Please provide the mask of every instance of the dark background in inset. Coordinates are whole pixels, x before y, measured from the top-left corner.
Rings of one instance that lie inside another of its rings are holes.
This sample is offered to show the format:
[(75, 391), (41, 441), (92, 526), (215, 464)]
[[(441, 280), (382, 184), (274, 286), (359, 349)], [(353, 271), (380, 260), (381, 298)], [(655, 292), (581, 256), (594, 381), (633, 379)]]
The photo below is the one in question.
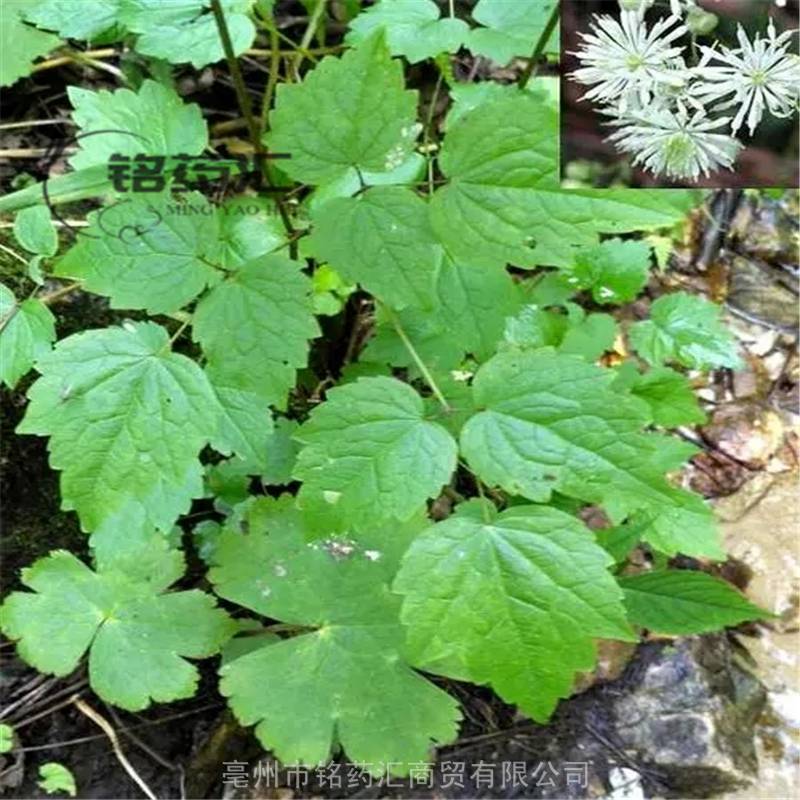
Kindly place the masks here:
[[(738, 155), (733, 171), (722, 169), (693, 183), (655, 177), (638, 167), (631, 167), (632, 156), (617, 151), (612, 144), (604, 141), (613, 129), (607, 127), (591, 102), (578, 99), (591, 88), (571, 80), (566, 76), (580, 65), (578, 59), (568, 53), (580, 47), (579, 31), (588, 31), (592, 15), (601, 13), (619, 17), (618, 0), (562, 0), (561, 21), (562, 72), (561, 91), (561, 177), (565, 186), (576, 188), (580, 186), (608, 187), (613, 186), (649, 187), (681, 186), (742, 188), (751, 187), (793, 187), (798, 185), (798, 115), (779, 120), (766, 112), (752, 138), (744, 125), (736, 135), (745, 147)], [(798, 26), (798, 0), (788, 0), (782, 9), (772, 0), (698, 0), (702, 7), (718, 15), (719, 23), (710, 36), (697, 38), (699, 44), (710, 45), (716, 38), (729, 46), (735, 45), (737, 24), (741, 23), (751, 38), (756, 31), (765, 34), (769, 18), (773, 18), (778, 33)], [(648, 28), (662, 15), (669, 14), (669, 0), (659, 0), (647, 13)], [(792, 51), (797, 49), (796, 38)]]

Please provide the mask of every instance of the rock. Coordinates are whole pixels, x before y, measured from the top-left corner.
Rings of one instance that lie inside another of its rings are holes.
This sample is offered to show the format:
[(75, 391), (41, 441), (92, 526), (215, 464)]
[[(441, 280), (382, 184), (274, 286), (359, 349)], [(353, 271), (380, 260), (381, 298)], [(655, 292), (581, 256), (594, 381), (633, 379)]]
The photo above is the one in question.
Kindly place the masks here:
[(720, 406), (715, 409), (708, 424), (701, 428), (704, 438), (722, 452), (737, 461), (754, 468), (763, 468), (782, 443), (784, 427), (779, 415), (757, 403), (739, 402)]
[(709, 797), (750, 784), (758, 770), (752, 727), (764, 707), (766, 694), (763, 686), (740, 662), (724, 634), (683, 639), (673, 647), (666, 647), (644, 665), (638, 685), (618, 698), (613, 707), (615, 738), (633, 761), (659, 773), (669, 790), (666, 796), (689, 798)]
[(609, 772), (609, 783), (611, 787), (611, 791), (607, 796), (607, 800), (644, 800), (645, 796), (643, 788), (641, 775), (637, 772), (629, 768), (621, 767), (613, 767)]
[(800, 692), (797, 685), (800, 672), (800, 643), (798, 606), (800, 601), (800, 557), (797, 546), (797, 524), (800, 514), (796, 475), (773, 476), (762, 473), (736, 494), (717, 503), (715, 512), (723, 521), (722, 528), (726, 549), (752, 569), (753, 577), (748, 586), (748, 595), (755, 602), (779, 615), (777, 619), (771, 621), (758, 638), (745, 640), (755, 665), (755, 671), (767, 686), (769, 702), (756, 725), (756, 747), (760, 765), (758, 780), (751, 789), (728, 796), (730, 800), (766, 800), (796, 796), (800, 759)]
[(725, 548), (731, 557), (743, 562), (753, 571), (753, 578), (748, 587), (748, 594), (752, 600), (778, 615), (791, 614), (787, 618), (770, 624), (780, 630), (796, 629), (800, 621), (797, 615), (797, 601), (800, 594), (800, 556), (797, 549), (797, 523), (800, 516), (796, 475), (789, 474), (778, 476), (761, 474), (732, 497), (718, 501), (715, 506), (716, 515), (723, 521), (722, 530)]
[(739, 249), (762, 259), (791, 265), (798, 263), (797, 223), (794, 216), (779, 202), (767, 200), (757, 201), (753, 199), (741, 203), (731, 223), (731, 234), (737, 241)]
[(728, 293), (727, 302), (731, 309), (744, 315), (749, 320), (784, 330), (795, 330), (797, 326), (797, 290), (794, 277), (780, 268), (741, 256), (734, 256), (729, 264)]

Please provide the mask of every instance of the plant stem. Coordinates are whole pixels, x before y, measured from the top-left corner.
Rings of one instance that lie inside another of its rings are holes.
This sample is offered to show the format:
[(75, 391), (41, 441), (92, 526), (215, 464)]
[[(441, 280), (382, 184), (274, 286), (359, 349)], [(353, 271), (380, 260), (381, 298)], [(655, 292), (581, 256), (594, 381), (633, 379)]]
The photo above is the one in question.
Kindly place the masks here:
[(432, 159), (429, 147), (432, 133), (433, 118), (440, 90), (443, 80), (443, 75), (440, 70), (437, 79), (432, 95), (423, 133), (423, 148), (426, 160), (426, 169), (428, 181), (428, 191), (431, 196), (434, 190), (433, 181)]
[(5, 130), (30, 127), (57, 125), (75, 125), (74, 121), (64, 118), (56, 118), (52, 119), (32, 120), (0, 124), (0, 130)]
[(76, 290), (80, 289), (82, 286), (82, 282), (74, 282), (72, 283), (39, 297), (40, 302), (46, 305), (50, 305), (62, 297), (67, 295)]
[(269, 129), (269, 117), (273, 95), (278, 81), (279, 75), (281, 53), (279, 49), (278, 31), (273, 27), (269, 29), (271, 51), (270, 52), (270, 62), (268, 78), (262, 102), (261, 119), (261, 128), (262, 132)]
[(308, 47), (315, 34), (318, 25), (323, 15), (327, 5), (327, 0), (317, 0), (317, 4), (309, 20), (309, 22), (298, 47), (298, 51), (294, 66), (295, 72), (297, 73), (308, 51)]
[(0, 244), (0, 249), (16, 259), (20, 262), (27, 267), (28, 261), (13, 249), (2, 244)]
[(118, 67), (105, 63), (99, 59), (93, 58), (77, 50), (71, 57), (75, 62), (88, 65), (95, 69), (106, 72), (114, 76), (127, 86), (129, 82), (128, 79)]
[(449, 413), (453, 411), (436, 383), (432, 375), (405, 332), (394, 310), (383, 304), (381, 305), (386, 313), (399, 337), (411, 356), (423, 377), (438, 401), (446, 412)]
[(558, 21), (559, 15), (559, 2), (554, 2), (552, 10), (545, 26), (542, 31), (524, 71), (520, 76), (518, 83), (519, 89), (524, 89), (531, 78), (537, 74), (538, 62), (551, 35)]
[(117, 56), (120, 53), (114, 48), (103, 48), (101, 49), (82, 51), (70, 51), (65, 55), (55, 57), (38, 63), (33, 65), (31, 72), (37, 72), (72, 63), (81, 57), (93, 60)]
[(71, 699), (79, 711), (95, 723), (107, 736), (112, 746), (115, 756), (126, 772), (150, 800), (157, 800), (156, 796), (136, 771), (126, 757), (121, 748), (115, 731), (108, 721), (90, 706), (77, 696)]
[[(293, 56), (301, 51), (296, 45), (294, 49), (279, 50), (280, 31), (274, 30), (275, 36), (275, 44), (270, 43), (270, 48), (250, 48), (245, 51), (244, 55), (256, 57), (261, 57), (272, 56), (277, 49), (277, 55), (285, 57)], [(304, 56), (309, 59), (313, 56), (337, 53), (343, 49), (343, 45), (332, 45), (332, 46), (309, 48), (302, 51)], [(267, 28), (269, 34), (273, 33), (273, 28)]]
[(481, 505), (481, 509), (483, 520), (487, 524), (491, 521), (488, 508), (486, 506), (487, 500), (480, 479), (476, 476), (474, 476), (476, 488), (479, 496), (482, 502)]
[(234, 52), (232, 42), (222, 8), (219, 0), (211, 0), (211, 6), (230, 71), (239, 106), (246, 120), (251, 141), (257, 153), (263, 152), (263, 147), (260, 140), (260, 132), (258, 122), (254, 114), (251, 99), (245, 85), (239, 64)]
[(170, 348), (180, 336), (186, 328), (190, 324), (191, 320), (191, 316), (182, 322), (174, 334), (170, 337), (168, 345)]
[[(261, 132), (259, 123), (254, 114), (251, 100), (244, 82), (240, 67), (234, 52), (230, 35), (221, 5), (219, 0), (211, 0), (211, 5), (235, 89), (240, 109), (247, 122), (249, 135), (256, 154), (262, 157), (267, 153), (261, 139)], [(296, 256), (296, 243), (293, 239), (295, 231), (287, 210), (281, 199), (276, 195), (275, 200), (281, 219), (290, 241), (290, 253), (292, 257)], [(270, 183), (267, 160), (263, 159), (263, 174), (268, 183)]]

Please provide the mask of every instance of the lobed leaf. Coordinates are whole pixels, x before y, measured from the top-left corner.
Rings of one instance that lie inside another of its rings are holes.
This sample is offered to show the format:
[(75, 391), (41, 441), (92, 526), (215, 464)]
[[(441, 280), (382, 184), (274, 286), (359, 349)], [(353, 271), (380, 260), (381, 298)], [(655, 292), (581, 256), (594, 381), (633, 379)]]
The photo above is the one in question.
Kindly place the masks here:
[(90, 214), (88, 228), (56, 264), (55, 275), (82, 280), (89, 291), (109, 296), (112, 308), (144, 309), (152, 314), (175, 312), (195, 298), (208, 286), (214, 284), (223, 277), (215, 267), (223, 259), (217, 210), (206, 198), (196, 193), (189, 194), (183, 203), (176, 201), (169, 192), (156, 195), (140, 194)]
[(0, 623), (5, 634), (16, 641), (20, 657), (40, 671), (63, 677), (75, 669), (84, 653), (89, 650), (89, 679), (91, 687), (102, 699), (131, 711), (145, 709), (152, 701), (163, 702), (193, 696), (199, 673), (185, 658), (198, 658), (213, 655), (233, 632), (230, 620), (209, 595), (196, 590), (165, 593), (166, 585), (143, 583), (114, 568), (94, 572), (67, 551), (55, 551), (23, 571), (23, 582), (32, 592), (12, 592), (0, 608)]
[(242, 725), (256, 724), (257, 738), (285, 763), (319, 764), (328, 761), (335, 743), (340, 743), (351, 761), (365, 763), (369, 770), (379, 772), (384, 762), (393, 773), (408, 774), (412, 764), (426, 759), (432, 745), (454, 740), (459, 716), (456, 701), (412, 670), (403, 657), (404, 634), (398, 618), (399, 600), (388, 591), (397, 560), (382, 542), (393, 537), (404, 543), (419, 525), (418, 520), (400, 530), (385, 531), (374, 528), (356, 543), (344, 538), (307, 544), (297, 512), (288, 507), (291, 497), (280, 501), (262, 500), (251, 510), (247, 537), (230, 530), (223, 532), (214, 555), (216, 565), (209, 574), (218, 595), (271, 618), (310, 629), (278, 642), (270, 641), (222, 666), (220, 687)]
[(310, 280), (301, 272), (301, 264), (280, 255), (267, 255), (243, 264), (209, 292), (198, 304), (193, 317), (193, 337), (200, 343), (208, 360), (208, 373), (215, 386), (249, 393), (270, 405), (284, 408), (289, 389), (294, 386), (297, 369), (306, 366), (310, 340), (321, 333), (312, 312)]
[(71, 86), (66, 91), (74, 108), (73, 118), (79, 129), (79, 151), (68, 160), (75, 170), (98, 165), (106, 166), (112, 154), (132, 156), (139, 154), (162, 156), (183, 154), (198, 155), (208, 146), (207, 128), (198, 105), (184, 103), (174, 90), (147, 78), (136, 92), (126, 88), (118, 89), (112, 92), (107, 90), (94, 91)]
[(13, 389), (21, 377), (29, 371), (36, 360), (41, 358), (50, 352), (52, 343), (55, 339), (55, 320), (51, 312), (40, 300), (33, 297), (18, 303), (12, 291), (0, 283), (0, 379), (8, 388)]
[(697, 296), (682, 291), (660, 296), (650, 307), (650, 319), (636, 323), (630, 329), (631, 343), (639, 355), (651, 364), (659, 365), (668, 362), (677, 361), (685, 366), (706, 369), (721, 367), (737, 368), (742, 365), (736, 350), (736, 344), (730, 332), (723, 327), (720, 321), (720, 307)]
[(527, 92), (518, 91), (513, 95), (477, 106), (449, 127), (440, 153), (440, 166), (450, 183), (434, 193), (430, 209), (432, 226), (453, 259), (495, 268), (509, 263), (522, 267), (571, 264), (577, 247), (595, 245), (598, 232), (621, 232), (667, 226), (679, 220), (695, 202), (695, 195), (690, 191), (625, 189), (603, 190), (594, 189), (562, 190), (558, 180), (558, 110)]
[(650, 421), (647, 406), (638, 399), (615, 392), (610, 385), (614, 375), (577, 358), (546, 351), (500, 353), (480, 368), (472, 384), (476, 407), (484, 409), (468, 420), (461, 433), (461, 450), (470, 465), (485, 482), (538, 502), (548, 502), (553, 491), (588, 502), (602, 504), (614, 522), (642, 509), (653, 516), (645, 538), (664, 552), (717, 557), (722, 555), (710, 513), (699, 497), (668, 484), (662, 473), (678, 466), (686, 454), (668, 449), (671, 440), (639, 432)]
[[(466, 44), (473, 53), (487, 57), (501, 65), (507, 64), (515, 56), (530, 57), (540, 37), (543, 33), (548, 19), (557, 0), (519, 0), (512, 2), (505, 0), (479, 0), (472, 12), (472, 18), (482, 26), (474, 28), (470, 31)], [(545, 44), (544, 53), (559, 54), (559, 29), (557, 25)]]
[(271, 149), (292, 154), (281, 166), (292, 178), (307, 183), (322, 183), (339, 178), (352, 169), (385, 172), (399, 166), (411, 153), (418, 128), (415, 124), (416, 92), (405, 90), (401, 63), (392, 59), (382, 33), (377, 32), (339, 58), (325, 58), (298, 84), (282, 84), (277, 87), (275, 107), (271, 115), (272, 130), (268, 140)]
[(538, 721), (546, 721), (560, 698), (570, 695), (576, 672), (592, 669), (596, 660), (594, 637), (636, 640), (625, 620), (621, 591), (607, 570), (613, 561), (576, 518), (547, 506), (515, 506), (498, 515), (483, 501), (460, 508), (460, 512), (420, 533), (404, 557), (393, 588), (404, 595), (402, 619), (408, 630), (410, 651), (416, 665), (448, 676), (491, 685), (504, 700), (514, 703)]
[(202, 469), (197, 457), (217, 426), (219, 410), (213, 391), (201, 369), (187, 357), (170, 351), (168, 332), (152, 322), (125, 322), (123, 326), (82, 332), (60, 340), (52, 352), (38, 360), (37, 369), (41, 375), (28, 391), (29, 405), (17, 432), (49, 436), (50, 466), (61, 471), (62, 509), (77, 511), (84, 529), (92, 532), (110, 519), (141, 511), (151, 525), (167, 531), (177, 517), (187, 511), (192, 498), (202, 496)]
[(469, 26), (462, 20), (450, 17), (442, 18), (438, 7), (433, 0), (380, 0), (380, 2), (361, 11), (350, 23), (350, 30), (345, 38), (348, 43), (357, 44), (363, 41), (378, 29), (383, 30), (392, 56), (405, 56), (411, 64), (436, 56), (441, 53), (454, 53), (459, 49), (469, 32)]
[(58, 47), (61, 43), (58, 37), (25, 24), (21, 15), (28, 12), (29, 0), (3, 0), (0, 10), (0, 86), (11, 86), (19, 79), (30, 74), (34, 61), (39, 57)]
[(297, 500), (315, 524), (330, 531), (381, 524), (389, 519), (406, 520), (428, 499), (435, 496), (449, 479), (456, 465), (456, 443), (445, 429), (425, 418), (422, 400), (412, 387), (393, 378), (374, 377), (359, 379), (354, 383), (335, 388), (328, 392), (328, 399), (314, 410), (295, 435), (302, 445), (293, 475), (303, 482)]
[(396, 308), (411, 306), (422, 308), (431, 307), (435, 281), (442, 253), (428, 221), (426, 203), (408, 188), (386, 186), (371, 188), (353, 198), (337, 198), (324, 203), (312, 217), (314, 227), (309, 244), (310, 252), (320, 260), (326, 261), (349, 281), (360, 283), (364, 288), (381, 300)]

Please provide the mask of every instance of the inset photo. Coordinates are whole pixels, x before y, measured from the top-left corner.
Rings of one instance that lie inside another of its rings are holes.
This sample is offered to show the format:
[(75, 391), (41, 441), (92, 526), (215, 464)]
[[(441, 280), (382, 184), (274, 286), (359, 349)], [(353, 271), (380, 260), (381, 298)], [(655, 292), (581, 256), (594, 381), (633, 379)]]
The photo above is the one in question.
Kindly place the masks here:
[(790, 188), (798, 186), (798, 108), (800, 104), (800, 57), (798, 53), (798, 0), (562, 0), (561, 179), (563, 188), (643, 187)]

